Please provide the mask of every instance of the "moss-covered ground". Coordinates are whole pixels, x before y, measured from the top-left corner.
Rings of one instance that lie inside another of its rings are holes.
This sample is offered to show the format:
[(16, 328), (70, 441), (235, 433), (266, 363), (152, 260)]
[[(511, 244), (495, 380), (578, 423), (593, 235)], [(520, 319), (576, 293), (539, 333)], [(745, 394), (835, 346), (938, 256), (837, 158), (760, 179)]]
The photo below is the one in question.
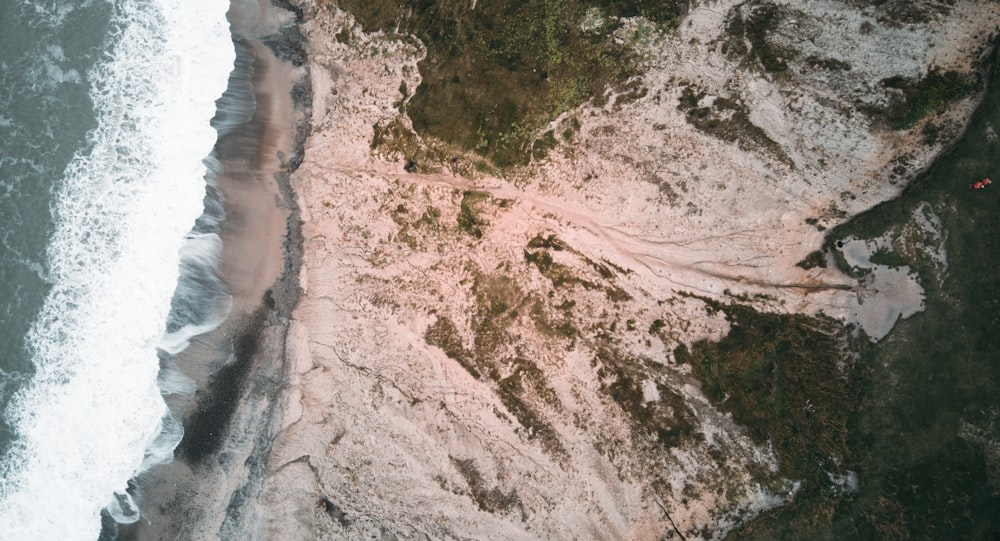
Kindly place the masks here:
[(831, 481), (826, 472), (841, 473), (849, 455), (847, 444), (847, 422), (856, 402), (857, 382), (862, 375), (846, 353), (851, 347), (849, 330), (834, 320), (796, 315), (762, 313), (741, 304), (722, 304), (708, 300), (707, 310), (724, 312), (731, 326), (730, 333), (718, 342), (699, 341), (689, 349), (682, 345), (674, 351), (677, 361), (690, 364), (693, 373), (702, 383), (703, 393), (721, 409), (732, 413), (735, 421), (749, 429), (751, 437), (759, 444), (771, 443), (780, 458), (780, 473), (786, 477), (803, 481), (803, 493), (832, 492)]
[(969, 96), (973, 92), (981, 87), (982, 82), (973, 80), (954, 71), (942, 71), (933, 69), (924, 76), (918, 79), (891, 78), (881, 82), (884, 86), (899, 90), (900, 94), (894, 98), (887, 110), (883, 114), (889, 125), (896, 130), (911, 128), (921, 120), (950, 103)]
[(479, 3), (451, 0), (402, 1), (398, 0), (340, 0), (336, 3), (354, 15), (366, 31), (413, 34), (427, 47), (427, 56), (418, 65), (423, 80), (404, 106), (416, 132), (483, 155), (500, 167), (524, 163), (534, 155), (542, 155), (555, 144), (555, 134), (544, 130), (551, 120), (563, 112), (592, 98), (599, 99), (609, 90), (625, 83), (636, 71), (636, 55), (626, 42), (613, 38), (622, 18), (640, 15), (658, 28), (669, 29), (687, 9), (687, 0), (511, 0)]

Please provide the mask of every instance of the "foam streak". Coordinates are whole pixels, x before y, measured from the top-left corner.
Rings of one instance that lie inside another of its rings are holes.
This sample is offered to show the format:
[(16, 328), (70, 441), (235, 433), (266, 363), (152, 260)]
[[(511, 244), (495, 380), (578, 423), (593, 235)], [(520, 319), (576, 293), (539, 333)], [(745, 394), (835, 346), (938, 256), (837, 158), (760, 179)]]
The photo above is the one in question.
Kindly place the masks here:
[(235, 58), (225, 17), (228, 1), (164, 0), (152, 2), (116, 1), (106, 56), (87, 74), (99, 126), (89, 136), (93, 152), (73, 158), (59, 187), (54, 210), (56, 225), (48, 249), (52, 289), (27, 338), (37, 369), (34, 379), (13, 398), (8, 415), (20, 438), (0, 476), (0, 529), (11, 539), (95, 539), (100, 531), (100, 510), (111, 501), (110, 512), (122, 521), (135, 520), (134, 507), (125, 495), (126, 484), (144, 462), (158, 457), (146, 451), (162, 431), (166, 408), (157, 385), (158, 359), (156, 349), (164, 330), (179, 271), (178, 260), (185, 234), (202, 212), (206, 166), (203, 162), (217, 135), (209, 124)]

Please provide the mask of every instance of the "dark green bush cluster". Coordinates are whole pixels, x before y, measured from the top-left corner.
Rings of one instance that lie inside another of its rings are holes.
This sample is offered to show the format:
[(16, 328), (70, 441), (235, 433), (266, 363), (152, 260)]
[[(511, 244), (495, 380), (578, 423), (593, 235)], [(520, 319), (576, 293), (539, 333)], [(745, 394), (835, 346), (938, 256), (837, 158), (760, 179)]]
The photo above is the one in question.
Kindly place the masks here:
[[(357, 18), (366, 31), (380, 30), (416, 35), (427, 48), (427, 57), (418, 65), (423, 79), (406, 108), (416, 131), (479, 153), (500, 167), (525, 163), (531, 156), (542, 157), (555, 145), (554, 137), (539, 132), (560, 113), (591, 98), (604, 96), (605, 90), (630, 78), (635, 72), (635, 56), (628, 46), (611, 38), (620, 17), (643, 16), (662, 27), (673, 25), (687, 9), (688, 0), (511, 0), (507, 2), (480, 2), (471, 10), (471, 2), (452, 0), (401, 1), (397, 0), (340, 0), (340, 4)], [(582, 22), (597, 13), (600, 26), (588, 29)]]
[(884, 86), (901, 90), (904, 94), (893, 101), (886, 114), (888, 120), (892, 128), (898, 130), (907, 129), (916, 125), (919, 121), (948, 104), (968, 96), (977, 86), (966, 77), (957, 72), (932, 69), (923, 78), (916, 80), (894, 77), (881, 81)]

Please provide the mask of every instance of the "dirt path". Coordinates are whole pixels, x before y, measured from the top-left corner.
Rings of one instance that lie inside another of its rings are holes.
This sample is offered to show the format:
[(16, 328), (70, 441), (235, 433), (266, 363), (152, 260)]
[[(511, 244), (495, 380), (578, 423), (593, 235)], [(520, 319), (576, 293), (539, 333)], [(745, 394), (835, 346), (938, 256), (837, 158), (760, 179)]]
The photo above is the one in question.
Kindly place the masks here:
[(734, 245), (741, 245), (782, 233), (774, 228), (752, 228), (688, 238), (656, 238), (630, 232), (626, 223), (616, 223), (591, 208), (519, 189), (511, 184), (493, 179), (494, 183), (479, 183), (472, 179), (448, 173), (409, 173), (400, 171), (396, 165), (384, 162), (371, 162), (363, 164), (343, 164), (334, 170), (345, 175), (367, 174), (411, 184), (484, 192), (495, 198), (515, 201), (531, 220), (544, 221), (543, 214), (554, 215), (561, 229), (586, 231), (592, 239), (582, 245), (573, 246), (595, 261), (602, 257), (596, 248), (610, 248), (616, 253), (614, 259), (626, 263), (625, 268), (644, 269), (656, 277), (681, 288), (709, 293), (717, 288), (705, 288), (704, 280), (751, 286), (765, 290), (796, 290), (800, 295), (825, 290), (851, 290), (857, 286), (857, 282), (845, 275), (828, 272), (805, 280), (767, 280), (760, 277), (773, 271), (774, 257), (768, 253), (745, 258), (736, 253), (728, 259), (725, 252)]

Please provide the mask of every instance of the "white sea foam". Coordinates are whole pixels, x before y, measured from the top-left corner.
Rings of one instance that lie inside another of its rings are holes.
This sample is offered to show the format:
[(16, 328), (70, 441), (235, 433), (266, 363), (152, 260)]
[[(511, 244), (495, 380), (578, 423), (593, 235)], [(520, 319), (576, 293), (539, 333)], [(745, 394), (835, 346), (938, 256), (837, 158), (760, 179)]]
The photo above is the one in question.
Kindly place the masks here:
[(144, 462), (163, 458), (157, 454), (176, 444), (178, 429), (162, 431), (166, 409), (157, 386), (158, 357), (155, 351), (164, 329), (178, 275), (178, 255), (185, 236), (202, 210), (205, 166), (202, 162), (217, 138), (209, 123), (233, 65), (234, 52), (225, 15), (230, 2), (223, 0), (116, 1), (112, 34), (117, 44), (88, 75), (99, 126), (90, 135), (94, 153), (74, 158), (67, 170), (55, 204), (56, 227), (49, 245), (51, 291), (27, 339), (38, 369), (32, 382), (13, 398), (9, 416), (20, 438), (11, 461), (0, 474), (0, 535), (10, 539), (95, 539), (100, 529), (99, 511), (113, 499), (109, 512), (126, 522), (136, 517), (127, 498), (115, 497)]
[(65, 69), (60, 65), (66, 62), (66, 58), (62, 48), (56, 45), (49, 45), (47, 48), (47, 54), (40, 58), (42, 64), (45, 68), (48, 78), (55, 83), (74, 83), (78, 84), (82, 81), (79, 72), (73, 68)]
[(77, 7), (86, 7), (92, 4), (91, 0), (81, 2), (79, 6), (74, 3), (70, 2), (47, 0), (20, 0), (20, 3), (32, 11), (34, 16), (33, 19), (39, 23), (50, 27), (57, 28), (63, 25), (68, 16), (70, 16)]
[[(176, 355), (188, 347), (191, 339), (217, 327), (224, 321), (232, 307), (232, 296), (227, 294), (213, 299), (202, 284), (188, 284), (180, 283), (175, 294), (175, 301), (199, 304), (199, 312), (193, 321), (187, 321), (179, 328), (165, 334), (158, 344), (159, 349), (170, 355)], [(223, 246), (221, 238), (215, 233), (191, 233), (186, 236), (179, 253), (183, 265), (189, 273), (213, 271), (221, 256)], [(214, 275), (210, 279), (218, 284), (212, 289), (220, 289), (224, 287)]]

